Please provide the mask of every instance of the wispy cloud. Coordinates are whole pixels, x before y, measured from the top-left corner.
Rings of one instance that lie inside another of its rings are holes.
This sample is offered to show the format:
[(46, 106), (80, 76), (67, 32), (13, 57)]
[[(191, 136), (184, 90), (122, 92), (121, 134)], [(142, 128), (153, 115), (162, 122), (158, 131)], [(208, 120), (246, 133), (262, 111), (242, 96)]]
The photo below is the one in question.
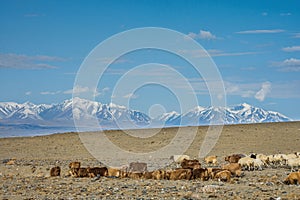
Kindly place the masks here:
[(129, 99), (134, 99), (138, 98), (138, 95), (131, 93), (125, 95), (122, 97)]
[(27, 13), (23, 15), (25, 16), (23, 17), (37, 17), (46, 16), (44, 14), (36, 13)]
[(30, 91), (28, 91), (24, 94), (28, 96), (32, 94), (32, 92)]
[(85, 93), (90, 91), (91, 90), (87, 87), (80, 86), (76, 86), (72, 89), (70, 89), (63, 92), (65, 94), (74, 94), (72, 93), (76, 94)]
[(49, 56), (43, 55), (30, 56), (26, 55), (10, 54), (0, 54), (0, 68), (5, 68), (24, 69), (48, 69), (59, 68), (56, 66), (51, 64), (51, 62), (60, 62), (65, 61), (65, 59), (58, 57)]
[(254, 97), (258, 100), (260, 101), (264, 101), (266, 97), (271, 91), (271, 83), (269, 82), (266, 82), (262, 83), (261, 89), (256, 93)]
[(267, 16), (269, 14), (266, 12), (261, 13), (262, 16)]
[(300, 46), (290, 46), (292, 47), (287, 47), (281, 49), (284, 51), (289, 52), (300, 51)]
[(279, 67), (279, 71), (288, 72), (296, 72), (300, 71), (300, 59), (292, 58), (290, 58), (283, 61), (279, 62), (275, 62), (271, 65), (278, 67)]
[(257, 54), (260, 52), (225, 52), (220, 50), (214, 49), (210, 49), (206, 51), (202, 50), (180, 50), (179, 52), (184, 54), (188, 54), (194, 57), (206, 57), (210, 56), (213, 57), (230, 56), (241, 56), (246, 55)]
[(295, 33), (293, 37), (294, 38), (300, 38), (300, 33)]
[(39, 93), (42, 95), (54, 95), (59, 94), (62, 92), (60, 91), (44, 91)]
[(288, 12), (286, 13), (280, 13), (280, 16), (291, 16), (292, 14)]
[(200, 30), (198, 34), (196, 33), (191, 32), (187, 35), (190, 37), (194, 39), (198, 39), (209, 40), (213, 40), (218, 38), (209, 31), (201, 30)]
[(281, 29), (261, 29), (257, 30), (249, 30), (237, 32), (235, 33), (239, 34), (267, 34), (278, 33), (285, 32), (285, 30)]

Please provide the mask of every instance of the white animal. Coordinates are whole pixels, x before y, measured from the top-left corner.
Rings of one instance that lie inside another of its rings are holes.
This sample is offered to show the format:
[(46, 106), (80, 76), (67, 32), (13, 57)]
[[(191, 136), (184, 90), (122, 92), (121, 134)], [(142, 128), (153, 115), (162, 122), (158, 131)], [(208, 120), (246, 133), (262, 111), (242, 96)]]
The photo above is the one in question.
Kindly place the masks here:
[(287, 164), (290, 168), (291, 166), (291, 171), (293, 171), (294, 167), (300, 167), (300, 158), (294, 158), (287, 160)]
[(254, 159), (249, 157), (248, 155), (247, 157), (245, 157), (241, 158), (238, 162), (241, 166), (241, 167), (250, 171), (250, 170), (254, 168)]
[(174, 155), (169, 158), (171, 159), (175, 162), (179, 164), (185, 159), (188, 160), (190, 160), (190, 157), (187, 155)]

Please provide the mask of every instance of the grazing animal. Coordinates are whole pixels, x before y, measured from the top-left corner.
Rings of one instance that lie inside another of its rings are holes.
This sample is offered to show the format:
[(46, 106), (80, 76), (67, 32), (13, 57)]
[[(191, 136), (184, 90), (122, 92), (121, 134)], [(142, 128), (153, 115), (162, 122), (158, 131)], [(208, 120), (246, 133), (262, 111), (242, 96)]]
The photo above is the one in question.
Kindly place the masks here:
[(80, 168), (78, 169), (77, 169), (74, 171), (76, 175), (74, 176), (77, 177), (81, 178), (84, 177), (91, 177), (88, 172), (87, 168)]
[(130, 162), (129, 168), (129, 172), (143, 172), (147, 171), (147, 163), (133, 162), (131, 164)]
[(184, 159), (181, 163), (181, 167), (184, 169), (192, 169), (201, 168), (201, 164), (200, 164), (199, 160), (195, 159), (194, 160), (190, 160)]
[(173, 171), (169, 171), (165, 174), (167, 174), (166, 177), (169, 180), (180, 180), (184, 179), (189, 180), (192, 178), (192, 170), (190, 169), (186, 169), (178, 168), (180, 169), (171, 170)]
[(218, 168), (207, 168), (208, 172), (209, 178), (213, 179), (215, 175), (218, 171), (222, 171), (224, 169)]
[(151, 175), (152, 175), (152, 179), (156, 180), (160, 180), (165, 179), (166, 175), (166, 172), (163, 170), (156, 170), (154, 171), (153, 171)]
[(69, 173), (72, 177), (77, 177), (78, 175), (77, 176), (77, 171), (78, 171), (81, 165), (81, 163), (79, 162), (71, 162), (69, 165), (69, 170), (70, 168)]
[(141, 172), (129, 172), (128, 175), (129, 178), (134, 179), (139, 179), (143, 178), (143, 173)]
[(69, 168), (72, 169), (76, 168), (79, 169), (81, 165), (81, 163), (79, 162), (72, 162), (69, 164)]
[(240, 164), (238, 163), (229, 163), (231, 164), (224, 165), (223, 164), (222, 169), (227, 170), (231, 172), (231, 175), (239, 177), (242, 175), (242, 169)]
[(292, 168), (291, 169), (292, 172), (295, 167), (300, 167), (300, 158), (292, 158), (294, 159), (288, 159), (287, 161), (287, 165)]
[(62, 169), (58, 166), (51, 168), (50, 172), (50, 176), (52, 177), (56, 176), (60, 176), (61, 170)]
[(86, 169), (88, 174), (91, 178), (98, 176), (98, 175), (103, 176), (108, 176), (108, 171), (107, 167), (95, 167), (91, 168), (89, 167)]
[(227, 170), (222, 170), (220, 171), (219, 171), (215, 174), (214, 179), (216, 179), (220, 181), (226, 182), (230, 182), (231, 178), (231, 172)]
[(208, 164), (213, 164), (215, 167), (217, 164), (217, 156), (209, 156), (205, 158), (204, 159), (205, 163)]
[(250, 157), (245, 157), (241, 158), (238, 162), (240, 164), (242, 168), (247, 169), (250, 171), (250, 170), (254, 168), (254, 159)]
[(114, 168), (108, 168), (108, 175), (106, 176), (111, 177), (121, 177), (122, 175), (122, 171), (120, 169)]
[(181, 164), (181, 163), (184, 159), (189, 160), (190, 160), (190, 157), (187, 155), (172, 155), (170, 158), (170, 159), (179, 164)]
[(193, 169), (192, 174), (192, 178), (195, 179), (200, 179), (202, 181), (207, 181), (209, 178), (209, 174), (207, 168), (199, 168), (197, 169)]
[(299, 184), (300, 182), (300, 173), (299, 171), (297, 172), (291, 172), (285, 180), (284, 183), (287, 184)]
[(226, 161), (230, 163), (238, 163), (239, 159), (243, 157), (242, 156), (238, 154), (234, 154), (230, 156), (226, 156), (225, 158), (225, 162)]

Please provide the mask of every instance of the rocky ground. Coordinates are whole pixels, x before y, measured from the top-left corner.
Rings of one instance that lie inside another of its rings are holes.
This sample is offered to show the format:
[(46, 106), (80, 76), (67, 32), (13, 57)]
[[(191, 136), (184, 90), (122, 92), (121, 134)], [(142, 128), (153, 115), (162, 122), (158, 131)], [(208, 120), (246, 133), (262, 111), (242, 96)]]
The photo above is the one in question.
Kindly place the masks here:
[[(259, 171), (245, 171), (245, 176), (240, 178), (233, 178), (229, 184), (212, 180), (207, 181), (193, 180), (180, 180), (176, 181), (164, 180), (134, 180), (127, 178), (122, 179), (101, 177), (98, 181), (92, 178), (75, 178), (67, 176), (69, 161), (81, 161), (83, 166), (98, 166), (102, 163), (97, 160), (86, 150), (77, 133), (68, 133), (46, 136), (18, 138), (0, 138), (0, 198), (5, 199), (279, 199), (300, 199), (300, 186), (282, 184), (290, 169), (283, 167), (276, 168), (272, 167)], [(289, 153), (300, 150), (299, 140), (300, 136), (300, 122), (289, 123), (228, 126), (224, 127), (222, 134), (217, 144), (210, 154), (217, 155), (220, 164), (224, 163), (224, 156), (233, 153), (248, 153), (253, 152), (269, 154), (282, 153)], [(151, 148), (146, 144), (163, 145), (175, 129), (164, 129), (162, 135), (158, 134), (144, 143), (143, 147)], [(120, 132), (109, 132), (110, 136), (119, 144), (128, 145), (131, 149), (141, 148), (137, 141), (129, 141), (124, 139)], [(198, 134), (190, 148), (185, 153), (191, 156), (197, 155), (202, 136), (201, 135), (207, 128), (203, 127), (198, 129)], [(62, 175), (58, 177), (49, 177), (50, 168), (59, 165), (62, 169)], [(7, 162), (13, 158), (12, 162)]]

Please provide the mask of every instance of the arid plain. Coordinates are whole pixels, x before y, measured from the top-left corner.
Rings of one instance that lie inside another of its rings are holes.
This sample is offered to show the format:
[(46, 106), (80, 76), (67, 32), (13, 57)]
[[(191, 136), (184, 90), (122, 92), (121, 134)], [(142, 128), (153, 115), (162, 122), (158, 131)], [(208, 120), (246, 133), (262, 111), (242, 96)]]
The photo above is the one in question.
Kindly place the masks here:
[[(1, 199), (67, 199), (122, 199), (204, 199), (208, 198), (229, 199), (300, 199), (300, 187), (296, 185), (286, 185), (282, 182), (290, 171), (288, 167), (269, 167), (259, 171), (245, 171), (245, 176), (238, 178), (233, 178), (230, 183), (225, 183), (214, 180), (205, 181), (195, 180), (180, 180), (176, 181), (166, 180), (134, 180), (127, 178), (122, 179), (101, 177), (98, 181), (91, 178), (76, 178), (65, 176), (68, 171), (68, 163), (72, 161), (80, 161), (83, 166), (98, 166), (102, 164), (90, 154), (83, 145), (78, 133), (65, 133), (44, 136), (9, 138), (0, 138), (0, 175)], [(262, 153), (267, 155), (281, 153), (292, 153), (300, 150), (300, 122), (288, 122), (286, 123), (275, 123), (235, 125), (224, 126), (217, 143), (209, 154), (218, 156), (219, 165), (225, 164), (224, 157), (234, 153)], [(119, 147), (134, 152), (146, 152), (158, 149), (168, 144), (177, 132), (177, 128), (161, 129), (158, 134), (148, 138), (141, 138), (129, 136), (122, 131), (105, 131), (106, 136)], [(208, 127), (198, 127), (197, 134), (189, 148), (184, 153), (196, 159)], [(58, 177), (49, 177), (50, 168), (59, 165), (62, 169), (62, 175)], [(147, 134), (148, 129), (133, 131), (139, 134)], [(187, 127), (182, 129), (189, 133), (193, 127)], [(15, 160), (10, 165), (6, 164), (9, 159)], [(212, 191), (206, 191), (209, 186)], [(204, 167), (204, 161), (200, 160)]]

